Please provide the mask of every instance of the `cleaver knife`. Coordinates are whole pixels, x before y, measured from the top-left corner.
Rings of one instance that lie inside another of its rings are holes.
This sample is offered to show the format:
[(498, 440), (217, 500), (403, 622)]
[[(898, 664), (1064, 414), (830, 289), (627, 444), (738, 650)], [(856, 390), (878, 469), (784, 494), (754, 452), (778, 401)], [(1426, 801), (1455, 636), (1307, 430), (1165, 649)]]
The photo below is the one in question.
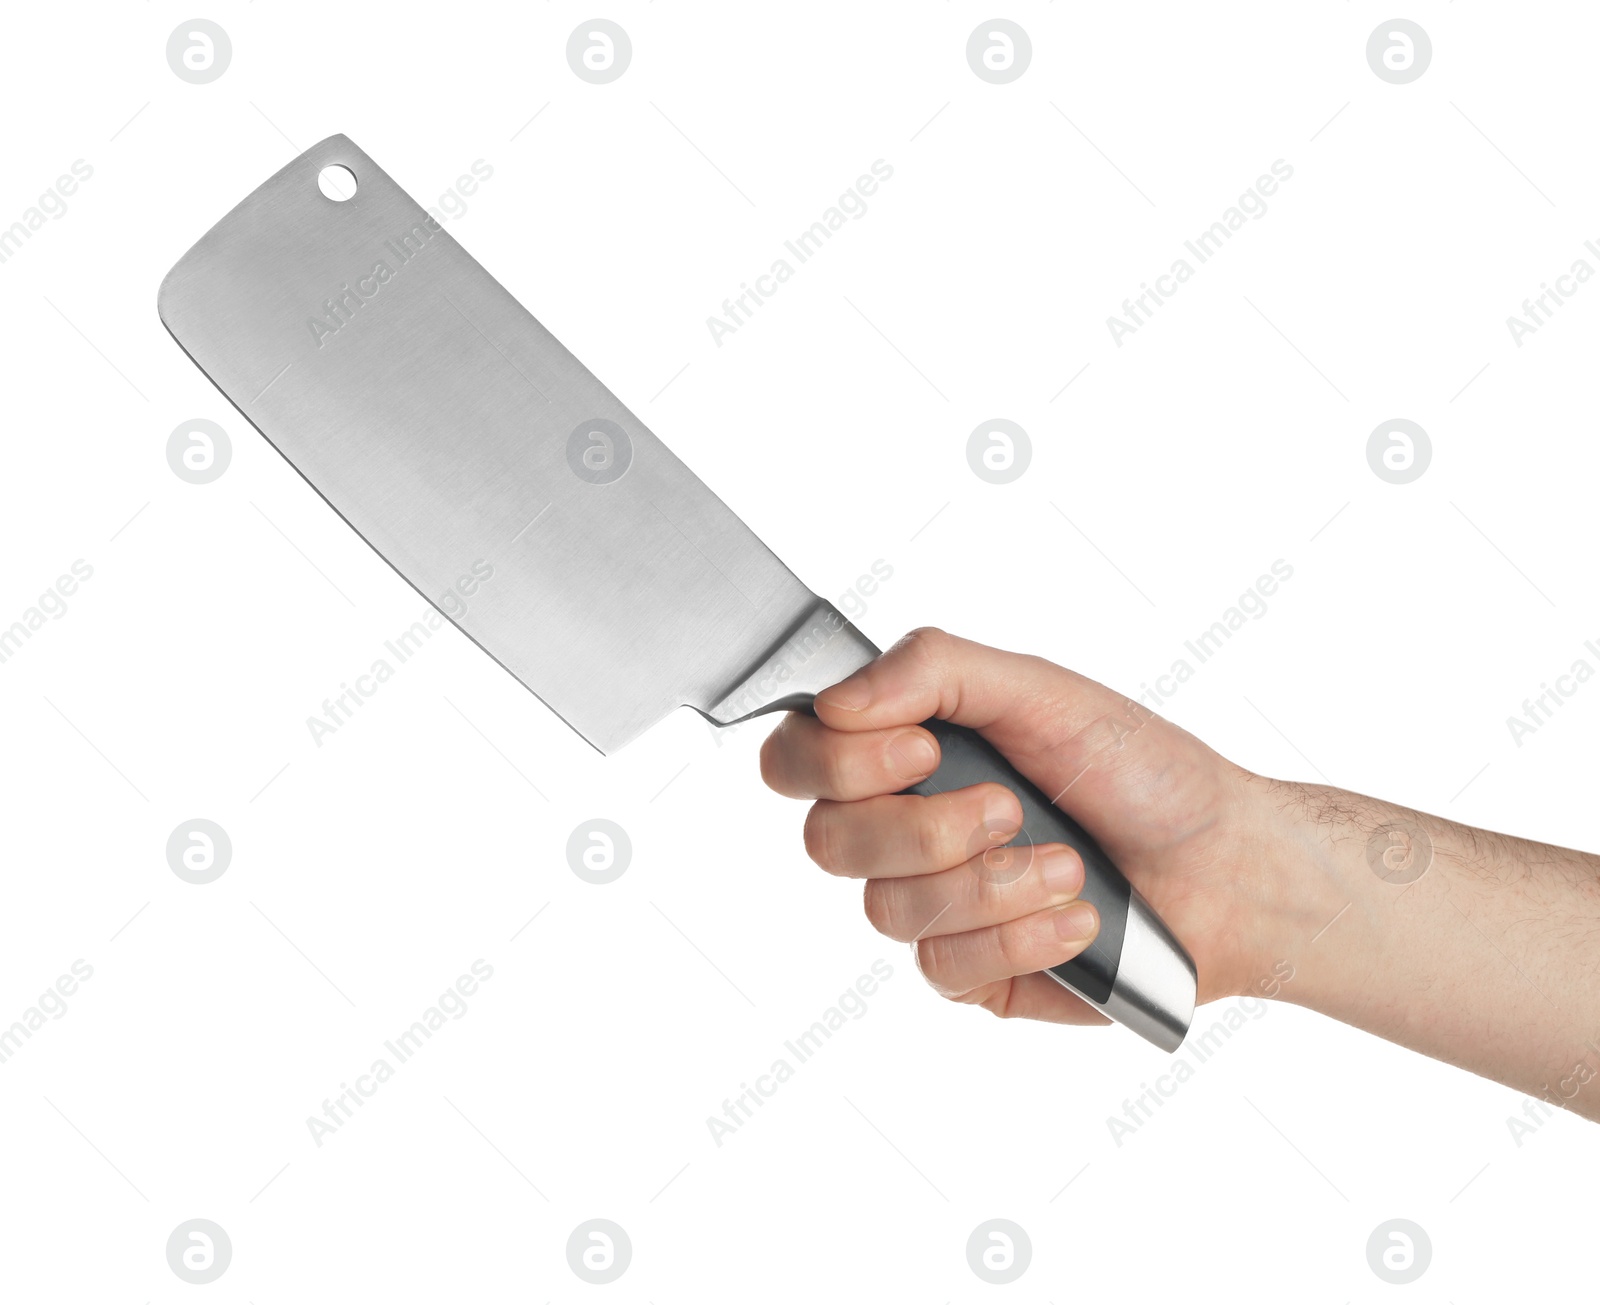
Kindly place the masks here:
[[(672, 452), (421, 207), (348, 138), (336, 134), (298, 156), (214, 225), (171, 270), (159, 288), (159, 318), (196, 365), (334, 509), (412, 586), (601, 753), (620, 748), (671, 711), (687, 705), (722, 727), (771, 711), (808, 709), (815, 695), (874, 659), (880, 651), (831, 605), (811, 592)], [(1169, 1052), (1181, 1045), (1193, 1015), (1197, 975), (1190, 956), (1089, 835), (974, 732), (932, 719), (943, 757), (936, 774), (909, 791), (926, 795), (993, 780), (1017, 793), (1026, 819), (1014, 847), (1056, 841), (1075, 847), (1086, 864), (1085, 898), (1099, 910), (1102, 930), (1087, 952), (1047, 973), (1094, 1007)], [(454, 599), (458, 581), (493, 573), (467, 606)], [(343, 193), (325, 195), (318, 178), (326, 167), (345, 168)]]

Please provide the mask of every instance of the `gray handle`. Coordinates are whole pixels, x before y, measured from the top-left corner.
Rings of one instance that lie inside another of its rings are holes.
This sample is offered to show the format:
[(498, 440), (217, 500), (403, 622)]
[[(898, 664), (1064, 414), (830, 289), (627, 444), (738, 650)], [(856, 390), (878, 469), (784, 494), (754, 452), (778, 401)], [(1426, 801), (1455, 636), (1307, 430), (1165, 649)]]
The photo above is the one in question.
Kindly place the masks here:
[(1096, 907), (1101, 919), (1100, 932), (1087, 950), (1075, 959), (1045, 972), (1098, 1010), (1170, 1053), (1181, 1045), (1192, 1019), (1196, 994), (1196, 969), (1187, 952), (1089, 834), (1016, 770), (995, 748), (973, 731), (935, 718), (922, 723), (939, 741), (942, 762), (934, 774), (906, 792), (926, 796), (993, 781), (1014, 791), (1023, 809), (1023, 827), (1011, 845), (1061, 843), (1076, 849), (1085, 864), (1085, 886), (1080, 896)]

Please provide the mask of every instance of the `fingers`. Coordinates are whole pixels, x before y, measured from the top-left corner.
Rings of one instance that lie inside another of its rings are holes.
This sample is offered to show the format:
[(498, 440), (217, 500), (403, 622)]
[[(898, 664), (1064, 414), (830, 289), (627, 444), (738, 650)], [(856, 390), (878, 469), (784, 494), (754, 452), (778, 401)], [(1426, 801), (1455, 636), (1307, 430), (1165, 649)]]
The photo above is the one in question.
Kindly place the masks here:
[(960, 997), (984, 986), (1058, 966), (1077, 957), (1093, 943), (1099, 928), (1099, 915), (1088, 902), (1076, 901), (993, 926), (965, 932), (924, 938), (914, 945), (919, 967), (932, 988), (947, 997)]
[(875, 878), (868, 881), (864, 893), (864, 909), (871, 923), (881, 933), (902, 943), (963, 933), (1016, 920), (1075, 901), (1085, 884), (1082, 858), (1071, 848), (1052, 844), (1029, 847), (993, 849), (965, 864), (943, 872), (902, 878)]
[(932, 629), (913, 631), (875, 661), (816, 698), (816, 717), (835, 730), (849, 732), (888, 730), (936, 717), (986, 732), (1006, 752), (997, 733), (1010, 732), (1037, 748), (1041, 740), (1023, 738), (1044, 724), (1052, 734), (1071, 736), (1102, 716), (1124, 710), (1128, 700), (1104, 686), (1040, 658), (1001, 651)]
[(985, 985), (954, 998), (965, 1004), (979, 1005), (1002, 1018), (1024, 1018), (1071, 1025), (1107, 1025), (1111, 1022), (1096, 1009), (1043, 973), (1032, 973)]
[(1122, 695), (1043, 659), (995, 650), (933, 630), (920, 630), (814, 701), (815, 715), (791, 715), (766, 742), (760, 755), (765, 782), (782, 795), (817, 799), (805, 823), (806, 848), (816, 862), (835, 875), (867, 878), (863, 904), (874, 927), (891, 938), (911, 943), (924, 976), (941, 995), (1002, 1014), (1070, 1023), (1106, 1023), (1095, 1009), (1041, 972), (1062, 965), (1096, 945), (1100, 921), (1092, 905), (1081, 900), (1084, 865), (1076, 852), (1058, 845), (1004, 849), (1020, 828), (1021, 806), (1005, 786), (991, 783), (921, 798), (902, 793), (938, 771), (939, 744), (920, 724), (934, 717), (977, 730), (1060, 808), (1073, 815), (1119, 864), (1135, 867), (1207, 827), (1228, 791), (1229, 767), (1199, 741)]
[[(1023, 775), (1096, 838), (1114, 860), (1137, 865), (1140, 857), (1194, 834), (1231, 795), (1234, 769), (1198, 740), (1134, 700), (1043, 659), (996, 650), (933, 629), (913, 632), (868, 666), (816, 697), (815, 720), (839, 736), (884, 740), (934, 717), (980, 731)], [(774, 752), (783, 754), (782, 739), (774, 739)], [(812, 745), (813, 754), (824, 754), (824, 745)]]
[(766, 740), (761, 751), (762, 776), (767, 785), (782, 795), (792, 797), (818, 797), (838, 801), (852, 801), (897, 792), (926, 778), (938, 768), (939, 749), (931, 734), (919, 727), (845, 733), (827, 728), (812, 716), (791, 713)]
[(990, 783), (930, 796), (884, 795), (853, 802), (826, 800), (814, 803), (803, 828), (806, 847), (813, 860), (831, 873), (845, 877), (929, 875), (960, 864), (1013, 838), (1020, 828), (1022, 811), (1014, 792), (1002, 785)]

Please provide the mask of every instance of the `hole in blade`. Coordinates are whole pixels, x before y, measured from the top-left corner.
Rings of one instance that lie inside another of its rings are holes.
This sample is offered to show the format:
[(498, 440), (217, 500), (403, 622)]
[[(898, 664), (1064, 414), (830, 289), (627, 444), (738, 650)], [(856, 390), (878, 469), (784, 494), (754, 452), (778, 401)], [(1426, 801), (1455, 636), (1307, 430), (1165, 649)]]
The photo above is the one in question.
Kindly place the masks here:
[(318, 188), (325, 197), (331, 200), (341, 202), (353, 197), (357, 189), (357, 181), (352, 171), (343, 165), (332, 164), (322, 168), (317, 177)]

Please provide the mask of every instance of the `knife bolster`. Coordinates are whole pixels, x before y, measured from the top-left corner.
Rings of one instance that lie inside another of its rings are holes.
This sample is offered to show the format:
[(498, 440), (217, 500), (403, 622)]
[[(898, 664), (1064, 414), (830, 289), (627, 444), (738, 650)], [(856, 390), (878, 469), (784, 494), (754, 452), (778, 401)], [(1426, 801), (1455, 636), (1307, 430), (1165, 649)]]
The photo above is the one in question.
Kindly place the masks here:
[(817, 599), (751, 671), (744, 675), (712, 705), (696, 708), (715, 725), (729, 726), (762, 714), (786, 710), (809, 710), (817, 693), (839, 682), (875, 659), (881, 652), (828, 601)]

